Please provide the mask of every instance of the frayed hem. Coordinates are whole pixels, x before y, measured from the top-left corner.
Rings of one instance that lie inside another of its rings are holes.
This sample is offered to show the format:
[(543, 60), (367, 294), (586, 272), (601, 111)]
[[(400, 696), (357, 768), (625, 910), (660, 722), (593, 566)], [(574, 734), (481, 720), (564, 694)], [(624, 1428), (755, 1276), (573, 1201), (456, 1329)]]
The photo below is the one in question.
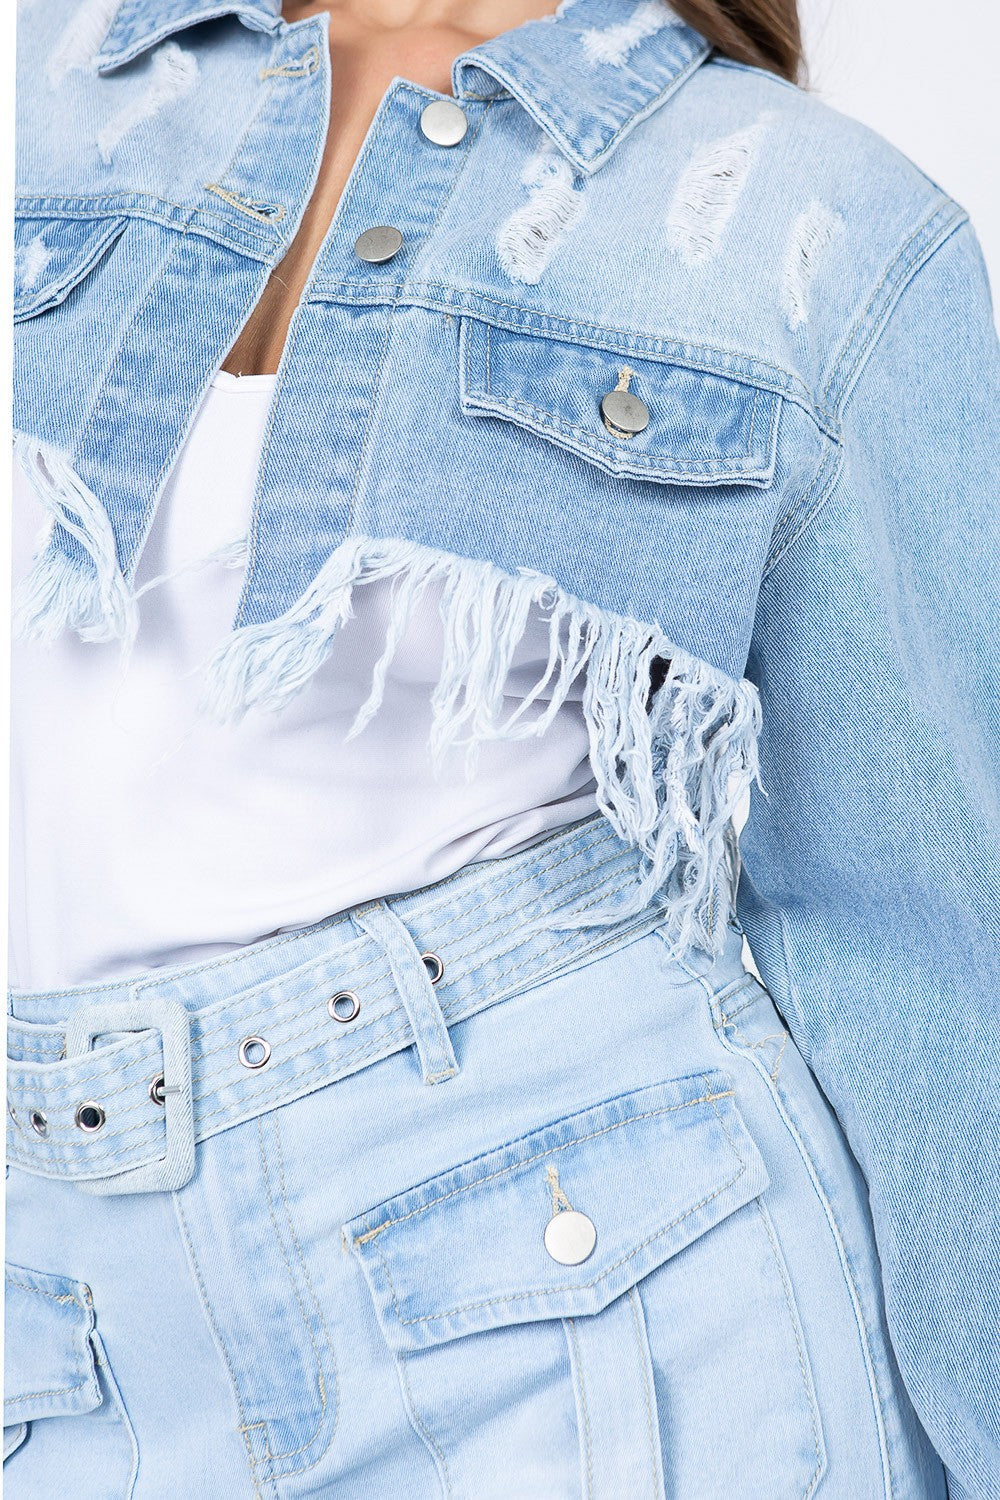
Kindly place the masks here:
[(13, 628), (17, 636), (51, 641), (65, 628), (73, 629), (82, 639), (94, 642), (120, 641), (126, 650), (137, 630), (136, 600), (120, 570), (112, 528), (102, 505), (76, 474), (67, 455), (22, 433), (15, 436), (14, 455), (49, 516), (31, 570), (15, 594)]
[[(487, 741), (525, 739), (543, 734), (579, 682), (599, 807), (619, 837), (641, 854), (636, 885), (612, 911), (586, 914), (586, 925), (604, 925), (665, 900), (665, 934), (682, 953), (693, 947), (720, 951), (738, 875), (738, 846), (732, 818), (752, 782), (759, 781), (757, 751), (761, 707), (756, 689), (679, 648), (656, 626), (600, 609), (568, 595), (553, 579), (528, 570), (512, 575), (487, 562), (455, 556), (406, 541), (355, 537), (338, 547), (300, 598), (277, 620), (240, 628), (227, 640), (209, 665), (205, 701), (213, 717), (232, 722), (254, 707), (278, 711), (308, 684), (352, 614), (354, 590), (376, 580), (394, 579), (393, 604), (382, 655), (375, 668), (370, 692), (349, 732), (360, 734), (381, 705), (387, 673), (419, 601), (430, 585), (438, 585), (445, 641), (441, 673), (432, 697), (431, 754), (437, 763), (448, 752), (464, 748), (467, 774), (473, 774), (478, 747)], [(548, 656), (537, 682), (513, 711), (503, 689), (532, 612), (540, 610), (549, 627)], [(667, 663), (663, 682), (651, 697), (650, 686), (656, 662)]]

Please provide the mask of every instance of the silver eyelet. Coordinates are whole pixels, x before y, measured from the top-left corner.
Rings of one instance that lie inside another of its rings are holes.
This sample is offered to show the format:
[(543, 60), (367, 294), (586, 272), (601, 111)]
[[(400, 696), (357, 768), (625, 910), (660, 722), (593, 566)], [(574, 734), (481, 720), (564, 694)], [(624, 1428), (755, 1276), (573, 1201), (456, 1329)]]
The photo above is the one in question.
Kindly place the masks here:
[(427, 969), (431, 984), (435, 985), (439, 983), (444, 973), (444, 964), (442, 960), (436, 953), (426, 952), (420, 956)]
[(18, 1123), (18, 1121), (15, 1107), (9, 1103), (7, 1105), (7, 1111), (10, 1118), (14, 1123)]
[(348, 990), (343, 990), (332, 996), (327, 1003), (327, 1009), (331, 1018), (341, 1023), (348, 1023), (356, 1019), (361, 1009), (361, 1002), (359, 997), (355, 992)]
[(251, 1070), (257, 1070), (265, 1066), (271, 1057), (271, 1046), (265, 1039), (259, 1036), (250, 1036), (241, 1041), (238, 1051), (239, 1060), (241, 1064)]
[(149, 1086), (149, 1096), (152, 1102), (159, 1106), (165, 1106), (164, 1076), (161, 1072), (153, 1078)]
[(106, 1120), (106, 1115), (103, 1107), (96, 1101), (88, 1100), (79, 1104), (74, 1113), (74, 1122), (76, 1126), (86, 1133), (95, 1133), (102, 1128)]
[(32, 1128), (39, 1136), (45, 1138), (48, 1134), (48, 1124), (46, 1115), (40, 1109), (32, 1109), (29, 1114), (29, 1121)]

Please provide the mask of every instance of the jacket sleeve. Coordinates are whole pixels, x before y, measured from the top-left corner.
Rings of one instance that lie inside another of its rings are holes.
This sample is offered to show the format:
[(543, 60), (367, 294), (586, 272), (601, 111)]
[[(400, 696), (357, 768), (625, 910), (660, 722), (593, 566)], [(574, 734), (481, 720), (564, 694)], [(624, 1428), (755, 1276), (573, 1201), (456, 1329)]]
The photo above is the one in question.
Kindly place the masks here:
[(963, 215), (896, 288), (891, 304), (864, 338), (852, 340), (827, 482), (784, 530), (762, 583), (747, 669), (762, 698), (761, 792), (755, 787), (743, 836), (738, 911), (756, 966), (843, 1126), (869, 1186), (894, 1350), (915, 1408), (948, 1470), (952, 1496), (983, 1500), (1000, 1496), (1000, 907), (1000, 497), (997, 483), (1000, 365), (987, 280), (978, 244)]

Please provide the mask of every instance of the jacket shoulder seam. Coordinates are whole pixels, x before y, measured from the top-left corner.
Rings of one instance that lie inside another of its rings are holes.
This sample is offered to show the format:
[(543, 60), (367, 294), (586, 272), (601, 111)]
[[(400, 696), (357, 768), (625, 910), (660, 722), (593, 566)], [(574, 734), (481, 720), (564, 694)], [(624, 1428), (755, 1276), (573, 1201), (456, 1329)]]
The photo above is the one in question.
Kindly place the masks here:
[(796, 506), (774, 529), (770, 550), (762, 572), (762, 583), (809, 527), (835, 489), (842, 473), (845, 453), (842, 420), (844, 408), (900, 298), (935, 252), (968, 220), (968, 213), (951, 199), (945, 199), (918, 226), (889, 265), (845, 339), (820, 403), (837, 438), (827, 442), (812, 481)]
[(838, 440), (826, 439), (818, 465), (808, 488), (795, 507), (774, 528), (769, 553), (762, 570), (762, 583), (808, 527), (822, 508), (837, 484), (843, 464), (843, 444)]
[(968, 218), (966, 211), (949, 198), (939, 202), (914, 230), (885, 270), (842, 342), (833, 362), (830, 375), (819, 399), (820, 408), (834, 427), (839, 428), (841, 413), (848, 397), (895, 306), (906, 287), (930, 257)]

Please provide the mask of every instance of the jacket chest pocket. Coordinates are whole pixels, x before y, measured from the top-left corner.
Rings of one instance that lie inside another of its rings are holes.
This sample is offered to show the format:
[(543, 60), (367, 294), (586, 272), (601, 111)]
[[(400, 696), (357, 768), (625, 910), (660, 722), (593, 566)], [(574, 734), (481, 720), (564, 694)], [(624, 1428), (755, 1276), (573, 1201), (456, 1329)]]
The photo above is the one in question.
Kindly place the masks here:
[[(124, 251), (129, 222), (125, 215), (41, 217), (27, 212), (16, 219), (14, 262), (14, 428), (67, 452), (73, 448), (77, 425), (91, 408), (97, 384), (105, 373), (110, 355), (131, 321), (130, 305), (145, 292), (147, 284)], [(107, 440), (114, 444), (116, 434), (109, 429)]]
[[(412, 1422), (437, 1463), (443, 1494), (475, 1500), (622, 1500), (662, 1500), (665, 1494), (802, 1496), (817, 1467), (815, 1406), (783, 1266), (764, 1247), (758, 1203), (769, 1182), (761, 1156), (745, 1128), (725, 1074), (709, 1073), (637, 1090), (535, 1131), (401, 1194), (345, 1226), (346, 1239), (360, 1261), (385, 1339), (394, 1353)], [(719, 1470), (727, 1444), (722, 1412), (735, 1406), (748, 1413), (736, 1438), (746, 1489), (699, 1488), (698, 1474)], [(725, 1398), (750, 1383), (761, 1387), (756, 1409)]]
[(654, 483), (703, 487), (717, 485), (769, 486), (774, 478), (779, 398), (774, 392), (719, 374), (644, 355), (622, 354), (606, 346), (514, 331), (467, 317), (461, 327), (461, 402), (467, 412), (494, 415), (579, 456), (611, 475)]
[(52, 218), (18, 217), (15, 226), (14, 268), (14, 321), (20, 322), (59, 306), (90, 274), (124, 232), (128, 220), (122, 215), (100, 218)]

